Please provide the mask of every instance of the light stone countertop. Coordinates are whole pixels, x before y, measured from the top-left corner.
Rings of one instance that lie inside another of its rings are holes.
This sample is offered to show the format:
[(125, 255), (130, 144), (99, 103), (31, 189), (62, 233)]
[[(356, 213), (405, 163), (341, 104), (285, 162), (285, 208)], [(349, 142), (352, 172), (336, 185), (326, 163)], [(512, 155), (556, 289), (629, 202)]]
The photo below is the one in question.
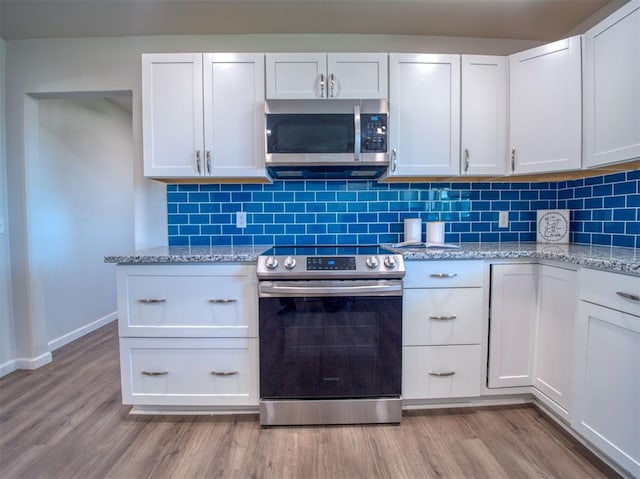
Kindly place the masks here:
[[(458, 248), (394, 248), (389, 244), (381, 246), (387, 250), (403, 254), (405, 260), (470, 259), (532, 259), (556, 261), (607, 271), (640, 276), (640, 249), (602, 246), (541, 244), (531, 243), (506, 242), (502, 243), (460, 243)], [(271, 247), (270, 245), (247, 245), (245, 246), (165, 246), (138, 251), (132, 254), (106, 256), (103, 260), (107, 263), (132, 264), (231, 263), (245, 262), (250, 263), (256, 262), (258, 256)]]
[(459, 243), (459, 248), (418, 248), (414, 247), (394, 248), (390, 245), (382, 245), (385, 249), (403, 254), (405, 260), (468, 259), (533, 259), (563, 262), (585, 267), (620, 273), (636, 275), (640, 276), (640, 249), (619, 247), (580, 245), (571, 244), (567, 245), (532, 243), (506, 242), (502, 243)]
[(131, 254), (105, 256), (104, 261), (108, 263), (129, 264), (159, 264), (182, 263), (221, 263), (256, 262), (259, 255), (271, 247), (271, 245), (244, 245), (242, 246), (164, 246), (137, 251)]

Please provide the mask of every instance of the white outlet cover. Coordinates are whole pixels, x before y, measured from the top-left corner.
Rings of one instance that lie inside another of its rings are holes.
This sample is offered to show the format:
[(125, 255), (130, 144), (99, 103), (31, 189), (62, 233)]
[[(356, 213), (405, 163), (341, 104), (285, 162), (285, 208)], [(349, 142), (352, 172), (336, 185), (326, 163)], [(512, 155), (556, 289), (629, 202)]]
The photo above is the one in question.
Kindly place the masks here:
[(508, 228), (509, 222), (509, 215), (508, 211), (500, 211), (499, 214), (499, 225), (498, 223), (499, 228)]
[(246, 228), (247, 224), (247, 217), (246, 212), (242, 211), (238, 211), (236, 214), (236, 227), (239, 228)]

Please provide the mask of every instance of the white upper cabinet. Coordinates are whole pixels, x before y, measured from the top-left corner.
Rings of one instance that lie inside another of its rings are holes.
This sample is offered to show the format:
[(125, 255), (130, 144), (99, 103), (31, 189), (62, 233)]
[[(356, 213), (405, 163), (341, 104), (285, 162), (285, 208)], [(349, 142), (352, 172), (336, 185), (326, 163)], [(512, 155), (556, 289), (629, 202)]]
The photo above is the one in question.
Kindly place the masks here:
[(460, 130), (460, 55), (413, 54), (389, 54), (389, 94), (390, 124), (389, 128), (390, 176), (426, 176), (455, 175), (459, 174)]
[(504, 175), (506, 171), (507, 153), (507, 137), (508, 61), (507, 57), (493, 56), (461, 55), (461, 174), (466, 175)]
[(388, 95), (388, 59), (386, 53), (277, 53), (266, 55), (266, 99), (386, 99)]
[(204, 55), (204, 124), (206, 172), (215, 177), (265, 177), (264, 102), (264, 54), (235, 54), (217, 53)]
[(587, 32), (584, 37), (584, 167), (591, 167), (625, 161), (640, 157), (640, 0), (634, 0)]
[(582, 128), (581, 107), (582, 103), (581, 86), (581, 38), (576, 36), (531, 49), (510, 56), (510, 150), (511, 155), (509, 172), (520, 174), (573, 170), (581, 168), (581, 146)]
[(199, 54), (146, 54), (142, 56), (142, 76), (144, 168), (144, 176), (158, 178), (190, 178), (197, 177), (242, 178), (265, 177), (264, 156), (264, 54)]
[(186, 54), (142, 54), (142, 103), (144, 175), (151, 177), (188, 177), (199, 176), (202, 172), (203, 138), (203, 127), (202, 54)]

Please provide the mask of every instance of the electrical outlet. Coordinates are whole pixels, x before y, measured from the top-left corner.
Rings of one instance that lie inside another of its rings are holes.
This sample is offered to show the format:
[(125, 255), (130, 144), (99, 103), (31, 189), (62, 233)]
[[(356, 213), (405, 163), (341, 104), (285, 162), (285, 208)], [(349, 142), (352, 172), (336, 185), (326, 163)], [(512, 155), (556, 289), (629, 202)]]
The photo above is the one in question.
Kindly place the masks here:
[(509, 224), (509, 215), (508, 211), (500, 211), (499, 214), (499, 218), (498, 227), (501, 228), (508, 228)]
[(238, 211), (236, 214), (236, 227), (239, 228), (246, 228), (247, 226), (247, 217), (246, 212), (242, 211)]

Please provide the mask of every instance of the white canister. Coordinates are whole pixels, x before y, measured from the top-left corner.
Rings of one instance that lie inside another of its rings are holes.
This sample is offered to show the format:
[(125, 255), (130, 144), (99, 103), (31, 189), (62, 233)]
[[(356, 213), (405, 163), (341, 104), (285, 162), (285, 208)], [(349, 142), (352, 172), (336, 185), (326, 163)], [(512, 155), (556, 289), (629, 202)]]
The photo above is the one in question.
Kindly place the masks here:
[(427, 243), (444, 244), (445, 232), (445, 222), (427, 222)]
[(404, 218), (404, 242), (422, 242), (422, 224), (420, 218)]

